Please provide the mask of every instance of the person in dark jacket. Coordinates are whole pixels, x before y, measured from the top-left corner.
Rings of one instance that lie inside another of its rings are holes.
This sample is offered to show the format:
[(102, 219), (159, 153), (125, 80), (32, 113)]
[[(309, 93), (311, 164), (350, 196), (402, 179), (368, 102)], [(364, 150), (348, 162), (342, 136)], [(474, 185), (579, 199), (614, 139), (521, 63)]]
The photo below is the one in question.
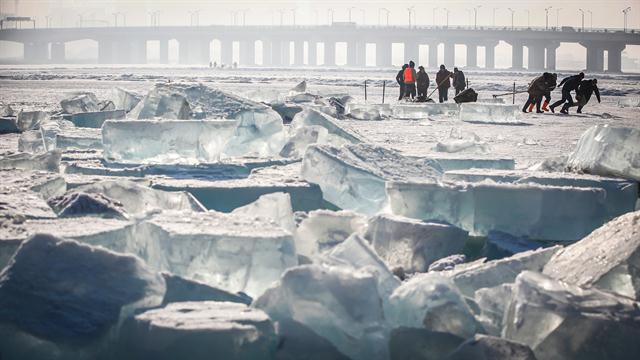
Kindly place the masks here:
[(453, 78), (453, 85), (455, 89), (455, 92), (456, 96), (462, 91), (466, 88), (466, 81), (464, 73), (461, 71), (456, 67), (454, 67)]
[(419, 70), (416, 76), (417, 86), (417, 94), (418, 98), (422, 98), (426, 101), (427, 94), (430, 81), (429, 77), (425, 70), (423, 66), (419, 66)]
[(574, 106), (578, 106), (577, 113), (582, 113), (582, 109), (589, 101), (594, 92), (599, 103), (601, 102), (600, 94), (597, 85), (597, 79), (593, 79), (591, 80), (585, 80), (581, 81), (579, 86), (576, 92), (576, 99), (577, 103), (573, 104), (565, 104), (562, 109), (560, 113), (568, 114), (568, 109)]
[(446, 69), (445, 65), (441, 65), (439, 70), (436, 76), (436, 83), (438, 88), (439, 96), (439, 102), (442, 103), (445, 101), (448, 101), (448, 91), (451, 86), (450, 79), (453, 74)]
[(571, 76), (563, 79), (557, 87), (562, 87), (562, 99), (556, 102), (550, 106), (550, 111), (554, 112), (555, 107), (567, 103), (571, 106), (574, 104), (572, 96), (570, 91), (576, 91), (581, 82), (584, 78), (584, 73), (582, 72), (577, 75)]
[(396, 80), (399, 85), (400, 89), (399, 97), (398, 100), (402, 100), (404, 96), (405, 91), (404, 82), (404, 70), (410, 66), (408, 64), (404, 64), (401, 69), (398, 73), (396, 77)]
[(542, 106), (542, 110), (546, 112), (551, 111), (548, 107), (551, 99), (551, 92), (556, 88), (557, 84), (557, 74), (553, 73), (545, 78), (546, 92), (536, 100), (536, 106), (539, 107), (543, 97), (545, 98), (544, 104)]
[(552, 74), (545, 72), (543, 75), (536, 78), (531, 82), (527, 91), (529, 95), (527, 100), (522, 109), (522, 111), (526, 113), (532, 111), (534, 104), (536, 107), (537, 113), (544, 113), (540, 108), (541, 102), (542, 97), (548, 92), (548, 84), (552, 79)]

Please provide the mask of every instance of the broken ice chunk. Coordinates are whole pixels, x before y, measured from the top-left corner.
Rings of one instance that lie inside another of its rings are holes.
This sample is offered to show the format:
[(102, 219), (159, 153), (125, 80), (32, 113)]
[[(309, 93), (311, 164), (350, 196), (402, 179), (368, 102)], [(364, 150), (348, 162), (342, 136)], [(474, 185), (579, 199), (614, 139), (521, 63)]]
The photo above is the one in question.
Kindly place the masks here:
[(286, 360), (304, 359), (309, 360), (349, 360), (349, 358), (339, 352), (333, 344), (326, 339), (320, 336), (306, 326), (300, 323), (290, 319), (280, 319), (276, 324), (276, 331), (280, 339), (280, 343), (276, 354), (275, 359)]
[(111, 92), (110, 99), (113, 103), (116, 110), (124, 110), (125, 112), (129, 112), (141, 101), (142, 97), (141, 95), (119, 87), (114, 87)]
[(377, 213), (386, 206), (385, 182), (389, 180), (410, 179), (431, 180), (436, 181), (441, 174), (438, 163), (429, 159), (412, 158), (402, 155), (397, 151), (365, 143), (337, 147), (328, 145), (312, 145), (308, 147), (303, 160), (302, 174), (305, 180), (319, 185), (326, 200), (343, 209), (352, 210), (369, 215)]
[(151, 268), (170, 272), (233, 292), (243, 291), (251, 296), (258, 296), (288, 268), (297, 265), (294, 241), (291, 234), (276, 224), (242, 216), (209, 212), (204, 213), (162, 212), (143, 222), (140, 226), (138, 255), (144, 258)]
[(306, 126), (318, 125), (327, 129), (329, 133), (340, 137), (352, 143), (356, 143), (363, 142), (362, 137), (354, 131), (348, 128), (344, 125), (338, 123), (338, 120), (329, 115), (314, 109), (306, 109), (296, 115), (292, 121), (291, 126), (294, 130)]
[(218, 301), (239, 303), (249, 305), (253, 299), (242, 293), (234, 294), (218, 288), (213, 287), (203, 283), (181, 277), (177, 275), (164, 272), (162, 274), (166, 284), (166, 291), (163, 300), (163, 305), (176, 302), (195, 301)]
[(503, 325), (503, 316), (506, 308), (511, 297), (513, 284), (511, 283), (491, 287), (478, 289), (475, 293), (474, 299), (477, 305), (480, 309), (480, 314), (478, 314), (477, 318), (483, 326), (488, 335), (501, 336)]
[(63, 99), (60, 103), (63, 113), (70, 114), (74, 114), (86, 112), (94, 112), (101, 111), (101, 109), (98, 105), (99, 101), (96, 96), (92, 93), (83, 93), (85, 94), (80, 94), (67, 99)]
[(10, 105), (0, 105), (0, 117), (10, 117), (15, 116), (15, 112)]
[(346, 114), (355, 119), (362, 120), (381, 120), (385, 117), (388, 117), (392, 115), (392, 110), (390, 104), (363, 104), (349, 103), (346, 110)]
[(538, 359), (610, 359), (614, 360), (635, 359), (640, 356), (640, 344), (637, 340), (640, 335), (640, 310), (636, 302), (627, 298), (596, 290), (586, 290), (580, 287), (559, 282), (541, 274), (527, 271), (518, 276), (513, 287), (513, 295), (505, 313), (505, 328), (502, 336), (507, 339), (517, 341), (530, 346)]
[(191, 115), (191, 108), (189, 103), (185, 97), (181, 94), (176, 92), (170, 87), (157, 84), (155, 88), (148, 92), (146, 96), (129, 112), (128, 117), (132, 119), (152, 119), (158, 117), (166, 119), (175, 119), (180, 120), (189, 119)]
[(53, 150), (43, 154), (35, 155), (27, 153), (19, 153), (8, 155), (4, 157), (0, 157), (0, 169), (8, 169), (41, 170), (55, 172), (59, 172), (60, 168), (61, 152), (58, 150)]
[[(22, 244), (10, 263), (0, 275), (0, 323), (13, 325), (21, 331), (41, 339), (64, 345), (73, 344), (83, 346), (99, 342), (120, 319), (122, 315), (140, 308), (160, 305), (165, 289), (164, 281), (160, 275), (152, 272), (137, 257), (117, 254), (103, 249), (81, 244), (75, 241), (67, 241), (48, 235), (40, 234), (32, 237)], [(12, 340), (3, 337), (0, 341), (0, 348), (5, 348), (1, 343), (6, 340), (10, 344)]]
[(436, 272), (449, 270), (453, 270), (457, 265), (465, 263), (468, 260), (464, 254), (455, 254), (436, 260), (430, 265), (428, 269), (429, 272)]
[(406, 104), (398, 104), (393, 106), (393, 117), (399, 119), (426, 119), (432, 115), (448, 115), (457, 113), (459, 108), (457, 104), (451, 103), (425, 103), (420, 105)]
[(183, 163), (215, 162), (220, 159), (226, 144), (233, 134), (236, 127), (236, 122), (229, 120), (177, 120), (173, 121), (141, 120), (108, 121), (103, 124), (102, 135), (105, 158), (119, 162), (138, 163)]
[(59, 217), (99, 216), (99, 217), (123, 219), (127, 219), (128, 215), (121, 204), (99, 193), (90, 194), (81, 192), (75, 192), (62, 196), (50, 199), (48, 203), (56, 212)]
[(306, 80), (303, 80), (295, 86), (288, 91), (291, 93), (302, 93), (306, 92), (307, 88), (307, 84)]
[(39, 128), (41, 124), (45, 122), (49, 119), (49, 115), (43, 111), (21, 111), (17, 116), (17, 127), (20, 132)]
[(425, 272), (434, 261), (461, 251), (468, 236), (468, 232), (448, 224), (429, 222), (425, 222), (396, 215), (382, 214), (369, 219), (369, 223), (365, 237), (370, 240), (377, 253), (391, 268), (402, 267), (405, 273)]
[(108, 120), (120, 120), (124, 119), (126, 115), (124, 110), (114, 110), (110, 111), (88, 112), (73, 114), (70, 121), (78, 127), (95, 128), (100, 129), (105, 121)]
[(609, 291), (640, 300), (640, 276), (638, 272), (640, 268), (640, 217), (640, 210), (619, 217), (607, 223), (583, 239), (559, 251), (547, 264), (544, 269), (544, 273), (558, 280), (583, 287), (593, 287)]
[(619, 107), (640, 107), (640, 98), (634, 97), (623, 97), (622, 99), (618, 100), (618, 103), (617, 103)]
[(272, 102), (270, 105), (272, 109), (278, 113), (282, 118), (284, 124), (290, 124), (295, 116), (297, 114), (303, 110), (303, 106), (294, 104), (278, 102)]
[(598, 175), (620, 177), (640, 181), (640, 163), (637, 158), (640, 150), (640, 130), (635, 128), (615, 127), (607, 125), (596, 125), (584, 132), (579, 140), (575, 150), (569, 157), (567, 165), (570, 169)]
[(224, 151), (225, 156), (233, 157), (237, 157), (249, 155), (259, 157), (267, 157), (277, 155), (282, 149), (286, 141), (286, 135), (280, 115), (272, 109), (267, 108), (262, 110), (247, 110), (239, 112), (235, 117), (237, 123), (234, 133), (225, 146)]
[(10, 188), (0, 188), (0, 218), (19, 219), (55, 218), (56, 215), (43, 198), (36, 193), (31, 191), (23, 191), (17, 192)]
[(445, 360), (537, 360), (532, 350), (526, 345), (517, 342), (511, 341), (498, 337), (476, 334), (473, 338), (469, 339), (458, 347), (457, 349), (443, 359)]
[(237, 208), (231, 212), (235, 215), (241, 215), (247, 217), (251, 217), (265, 221), (271, 221), (293, 234), (295, 227), (293, 211), (291, 205), (291, 198), (289, 194), (280, 192), (275, 192), (277, 193), (266, 194), (259, 197), (256, 201), (242, 207)]
[(390, 311), (388, 320), (392, 327), (402, 327), (425, 328), (432, 331), (445, 332), (465, 338), (472, 336), (481, 329), (462, 296), (451, 281), (445, 277), (436, 273), (431, 274), (419, 274), (404, 283), (394, 291), (389, 300), (390, 304)]
[(2, 183), (0, 183), (0, 189), (14, 192), (31, 191), (38, 193), (44, 199), (48, 199), (52, 197), (63, 195), (67, 188), (67, 185), (63, 177), (59, 174), (43, 171), (32, 171), (16, 169), (0, 169), (0, 178), (2, 178)]
[(308, 145), (317, 143), (321, 144), (327, 142), (328, 130), (322, 126), (315, 125), (311, 126), (304, 126), (294, 130), (296, 132), (289, 139), (282, 149), (279, 155), (283, 157), (299, 158), (302, 157)]
[(486, 142), (482, 141), (479, 136), (474, 133), (467, 132), (463, 132), (454, 128), (452, 128), (448, 138), (438, 142), (435, 148), (436, 151), (441, 152), (453, 153), (463, 151), (470, 151), (483, 153), (488, 151), (489, 147)]
[(169, 304), (162, 308), (150, 310), (136, 315), (126, 321), (120, 334), (120, 355), (126, 358), (172, 360), (181, 358), (193, 360), (218, 359), (273, 359), (278, 342), (272, 323), (267, 315), (260, 310), (249, 308), (245, 305), (231, 302), (204, 301), (200, 302), (181, 302)]
[(363, 270), (359, 271), (340, 267), (325, 267), (314, 265), (306, 265), (293, 268), (284, 273), (279, 282), (254, 301), (253, 306), (266, 312), (275, 321), (290, 319), (297, 321), (331, 342), (338, 350), (354, 360), (388, 359), (388, 346), (382, 302), (378, 294), (376, 277), (372, 274)]
[(521, 123), (520, 116), (521, 111), (519, 107), (515, 105), (489, 104), (484, 103), (465, 103), (460, 105), (460, 112), (459, 117), (461, 121), (483, 123), (506, 124), (517, 124)]
[(351, 211), (340, 211), (336, 212), (327, 210), (316, 210), (309, 213), (307, 217), (300, 224), (296, 231), (296, 247), (298, 254), (311, 258), (321, 253), (330, 249), (346, 240), (352, 233), (362, 231), (366, 226), (366, 219), (364, 216)]
[[(18, 151), (23, 152), (34, 154), (38, 154), (46, 152), (47, 146), (45, 142), (42, 137), (42, 132), (39, 130), (30, 130), (24, 132), (20, 134), (18, 141)], [(56, 147), (54, 146), (52, 149)]]

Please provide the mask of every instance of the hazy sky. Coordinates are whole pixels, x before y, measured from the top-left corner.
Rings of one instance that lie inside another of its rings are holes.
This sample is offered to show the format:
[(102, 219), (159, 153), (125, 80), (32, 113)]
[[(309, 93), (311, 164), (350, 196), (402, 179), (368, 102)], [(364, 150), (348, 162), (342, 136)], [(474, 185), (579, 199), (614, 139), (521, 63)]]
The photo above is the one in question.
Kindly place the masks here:
[[(544, 9), (550, 6), (554, 7), (549, 11), (549, 22), (553, 27), (559, 19), (560, 26), (581, 26), (582, 19), (578, 8), (585, 10), (585, 27), (591, 26), (591, 16), (595, 27), (623, 27), (623, 9), (631, 5), (632, 9), (629, 15), (629, 27), (640, 28), (640, 0), (560, 0), (556, 1), (538, 0), (523, 0), (519, 1), (505, 0), (475, 1), (456, 0), (442, 1), (300, 1), (288, 0), (256, 1), (238, 0), (234, 1), (214, 0), (110, 0), (18, 0), (18, 14), (28, 16), (34, 16), (44, 21), (44, 16), (50, 16), (54, 26), (77, 24), (81, 15), (85, 26), (96, 25), (106, 22), (113, 22), (113, 12), (127, 12), (127, 25), (144, 25), (150, 22), (150, 12), (160, 11), (159, 20), (162, 25), (188, 25), (191, 17), (190, 11), (199, 10), (199, 25), (232, 23), (233, 11), (248, 10), (245, 14), (247, 24), (280, 24), (281, 13), (285, 24), (293, 23), (292, 9), (296, 9), (296, 23), (301, 24), (327, 23), (329, 17), (328, 8), (334, 8), (334, 21), (347, 21), (351, 10), (352, 21), (373, 25), (378, 23), (380, 8), (390, 9), (390, 24), (407, 25), (409, 21), (408, 7), (415, 7), (414, 23), (428, 25), (433, 24), (433, 9), (437, 7), (435, 20), (438, 25), (446, 22), (445, 7), (450, 10), (449, 21), (450, 25), (468, 25), (473, 23), (472, 8), (478, 5), (478, 24), (483, 25), (493, 25), (494, 11), (496, 7), (496, 25), (508, 26), (511, 22), (511, 14), (507, 8), (511, 7), (515, 12), (514, 19), (517, 26), (544, 26), (546, 18)], [(0, 0), (2, 13), (14, 13), (16, 0)], [(241, 22), (242, 14), (236, 13), (236, 21)], [(560, 9), (558, 19), (556, 9)], [(383, 23), (386, 16), (381, 15)]]

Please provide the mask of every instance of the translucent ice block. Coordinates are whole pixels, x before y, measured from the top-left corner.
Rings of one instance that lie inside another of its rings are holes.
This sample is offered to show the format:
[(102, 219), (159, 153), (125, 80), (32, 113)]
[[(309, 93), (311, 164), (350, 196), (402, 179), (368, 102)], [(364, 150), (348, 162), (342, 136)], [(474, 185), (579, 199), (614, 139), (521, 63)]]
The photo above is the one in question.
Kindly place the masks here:
[(259, 110), (244, 110), (235, 115), (236, 125), (233, 135), (226, 144), (224, 150), (225, 155), (231, 157), (236, 157), (248, 155), (259, 157), (277, 156), (287, 141), (283, 125), (282, 119), (278, 113), (269, 108)]
[(361, 136), (352, 130), (339, 123), (339, 120), (327, 114), (314, 109), (307, 109), (295, 115), (292, 121), (291, 126), (294, 130), (305, 126), (318, 125), (327, 129), (329, 133), (343, 138), (352, 143), (358, 143), (363, 141)]
[(465, 103), (461, 104), (459, 117), (461, 121), (485, 123), (494, 123), (498, 124), (505, 123), (520, 123), (520, 115), (521, 111), (518, 105), (491, 104), (481, 103)]
[(419, 105), (407, 104), (400, 104), (394, 105), (392, 109), (394, 118), (403, 119), (426, 119), (430, 116), (435, 115), (450, 115), (458, 112), (459, 106), (453, 103), (424, 103)]

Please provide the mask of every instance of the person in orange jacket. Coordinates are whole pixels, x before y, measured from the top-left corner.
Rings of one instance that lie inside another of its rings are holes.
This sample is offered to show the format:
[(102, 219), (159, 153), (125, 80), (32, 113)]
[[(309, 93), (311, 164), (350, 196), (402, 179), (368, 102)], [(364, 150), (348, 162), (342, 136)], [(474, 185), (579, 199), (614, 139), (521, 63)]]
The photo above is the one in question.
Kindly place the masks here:
[(416, 76), (415, 63), (412, 61), (409, 62), (409, 67), (405, 69), (403, 74), (405, 91), (405, 98), (409, 98), (414, 99), (416, 95)]

